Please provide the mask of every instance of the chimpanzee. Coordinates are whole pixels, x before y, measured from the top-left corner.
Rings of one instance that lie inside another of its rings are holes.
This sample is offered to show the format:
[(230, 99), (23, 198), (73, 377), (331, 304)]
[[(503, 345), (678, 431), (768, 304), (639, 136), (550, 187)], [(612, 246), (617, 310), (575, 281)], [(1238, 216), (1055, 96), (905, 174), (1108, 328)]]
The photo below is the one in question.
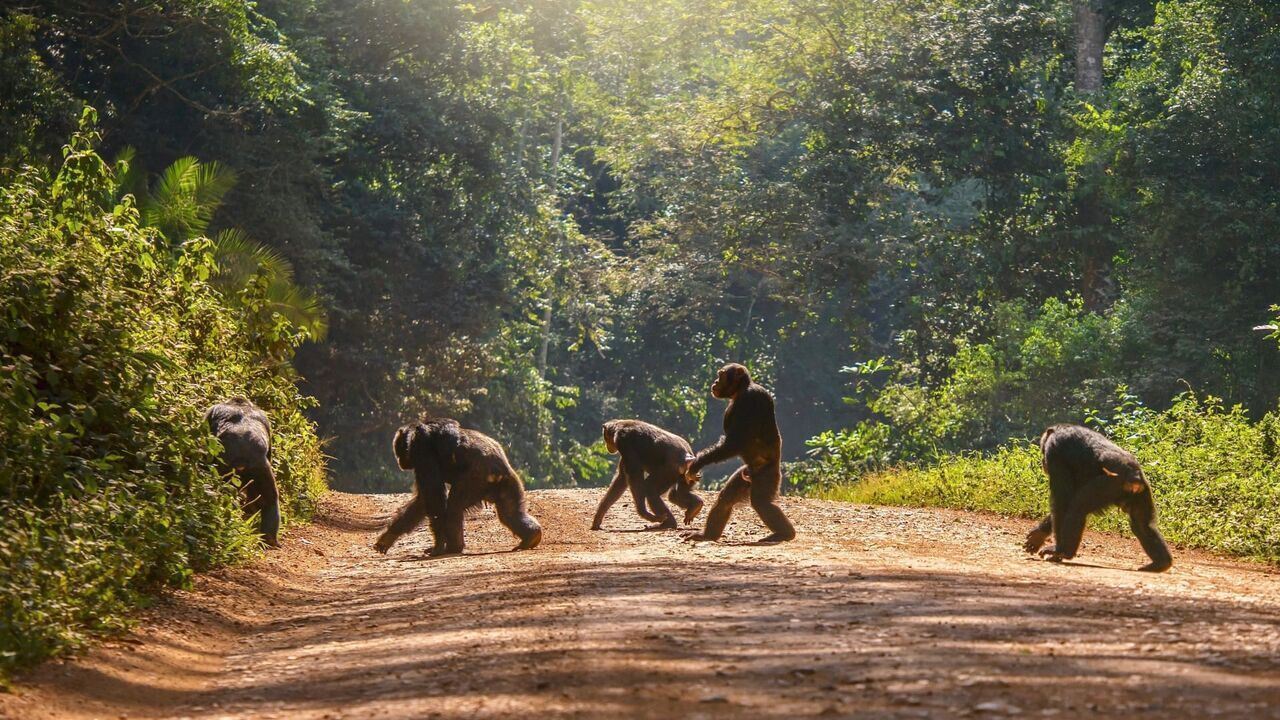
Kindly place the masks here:
[(464, 549), (463, 522), (468, 511), (486, 503), (494, 504), (500, 522), (521, 540), (516, 549), (532, 549), (541, 542), (542, 528), (528, 512), (524, 488), (500, 444), (478, 431), (462, 428), (456, 420), (437, 417), (401, 427), (394, 436), (393, 449), (400, 469), (415, 470), (415, 494), (411, 501), (399, 509), (373, 546), (383, 554), (403, 535), (414, 529), (424, 518), (429, 519), (434, 544), (429, 553), (435, 555), (462, 553)]
[(705, 503), (691, 490), (700, 477), (685, 474), (694, 457), (691, 446), (683, 438), (651, 424), (636, 420), (612, 420), (603, 425), (603, 436), (607, 451), (621, 455), (615, 475), (597, 509), (591, 530), (599, 530), (607, 512), (626, 489), (630, 489), (637, 512), (645, 519), (659, 524), (649, 529), (671, 529), (677, 527), (677, 520), (662, 499), (662, 494), (670, 490), (669, 499), (684, 511), (684, 523), (692, 522)]
[(255, 404), (243, 397), (237, 396), (207, 409), (205, 418), (211, 432), (221, 442), (223, 449), (219, 461), (219, 471), (225, 476), (234, 473), (240, 480), (243, 499), (242, 507), (247, 517), (259, 512), (259, 531), (263, 539), (269, 546), (278, 547), (278, 536), (281, 519), (277, 483), (270, 464), (271, 452), (271, 426), (267, 417)]
[(723, 419), (724, 434), (717, 443), (699, 453), (688, 469), (688, 473), (697, 473), (705, 466), (738, 456), (745, 464), (731, 476), (709, 513), (706, 525), (702, 533), (691, 536), (691, 540), (715, 540), (720, 538), (735, 505), (748, 499), (771, 533), (760, 542), (785, 542), (795, 538), (795, 529), (777, 503), (782, 481), (781, 468), (781, 438), (776, 422), (773, 397), (769, 391), (752, 381), (747, 368), (741, 364), (731, 363), (721, 368), (711, 388), (713, 397), (730, 400)]
[[(1042, 466), (1049, 477), (1051, 514), (1027, 534), (1024, 551), (1055, 561), (1074, 558), (1078, 550), (1088, 515), (1117, 504), (1128, 512), (1131, 529), (1152, 561), (1140, 569), (1152, 572), (1163, 572), (1173, 565), (1170, 550), (1155, 525), (1156, 512), (1150, 488), (1136, 458), (1097, 432), (1081, 426), (1061, 424), (1048, 427), (1041, 436)], [(1040, 549), (1051, 534), (1055, 536), (1055, 545)]]

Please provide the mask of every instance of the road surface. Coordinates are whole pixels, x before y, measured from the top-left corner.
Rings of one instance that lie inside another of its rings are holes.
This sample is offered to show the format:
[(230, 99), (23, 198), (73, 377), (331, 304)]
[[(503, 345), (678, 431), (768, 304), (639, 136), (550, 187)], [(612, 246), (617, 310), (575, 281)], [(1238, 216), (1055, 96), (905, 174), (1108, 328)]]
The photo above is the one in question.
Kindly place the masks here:
[(1178, 552), (1172, 572), (1154, 576), (1133, 571), (1145, 560), (1133, 538), (1089, 534), (1077, 563), (1058, 565), (1027, 558), (1019, 550), (1028, 522), (958, 512), (874, 507), (786, 498), (783, 505), (801, 532), (798, 541), (774, 547), (750, 544), (765, 532), (748, 508), (739, 510), (722, 543), (688, 544), (675, 532), (645, 532), (629, 506), (616, 505), (601, 532), (588, 530), (599, 489), (532, 492), (532, 510), (546, 528), (544, 544), (531, 552), (507, 552), (515, 543), (488, 509), (469, 522), (466, 556), (426, 559), (427, 533), (408, 535), (385, 557), (369, 549), (377, 529), (404, 496), (329, 495), (314, 526), (293, 530), (283, 548), (252, 564), (202, 576), (193, 591), (176, 593), (144, 616), (140, 629), (74, 660), (49, 663), (19, 681), (14, 694), (0, 697), (0, 717), (43, 718), (670, 718), (917, 717), (1280, 718), (1280, 577), (1274, 570), (1204, 554)]

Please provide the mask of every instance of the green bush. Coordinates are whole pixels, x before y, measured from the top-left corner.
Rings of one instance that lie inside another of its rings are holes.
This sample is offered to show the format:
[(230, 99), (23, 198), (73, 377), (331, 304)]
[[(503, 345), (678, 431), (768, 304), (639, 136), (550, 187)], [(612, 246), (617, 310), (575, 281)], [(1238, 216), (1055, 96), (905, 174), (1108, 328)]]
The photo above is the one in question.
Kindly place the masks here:
[(89, 634), (121, 628), (128, 612), (157, 587), (185, 584), (192, 572), (246, 557), (258, 546), (248, 524), (240, 517), (233, 488), (217, 476), (211, 463), (218, 446), (202, 420), (203, 409), (217, 399), (243, 393), (265, 408), (275, 424), (275, 457), (287, 520), (305, 518), (324, 489), (323, 457), (312, 424), (299, 413), (309, 400), (299, 395), (289, 359), (301, 335), (263, 302), (263, 283), (251, 283), (234, 308), (207, 281), (215, 270), (208, 239), (195, 239), (175, 249), (141, 223), (131, 198), (113, 202), (113, 170), (96, 154), (92, 111), (87, 111), (81, 130), (64, 150), (64, 162), (56, 177), (29, 167), (9, 177), (0, 192), (0, 494), (0, 673), (78, 645)]
[[(1171, 409), (1157, 413), (1125, 398), (1112, 419), (1093, 423), (1140, 459), (1155, 493), (1162, 531), (1172, 543), (1280, 563), (1280, 417), (1273, 413), (1253, 423), (1240, 406), (1225, 408), (1219, 400), (1187, 393), (1175, 399)], [(962, 508), (1034, 518), (1047, 514), (1047, 479), (1040, 468), (1038, 447), (1029, 440), (1007, 444), (989, 455), (970, 453), (948, 455), (928, 467), (902, 467), (869, 474), (866, 479), (814, 488), (811, 493), (822, 498), (881, 504)], [(1091, 523), (1094, 528), (1120, 532), (1127, 529), (1126, 519), (1116, 510)]]

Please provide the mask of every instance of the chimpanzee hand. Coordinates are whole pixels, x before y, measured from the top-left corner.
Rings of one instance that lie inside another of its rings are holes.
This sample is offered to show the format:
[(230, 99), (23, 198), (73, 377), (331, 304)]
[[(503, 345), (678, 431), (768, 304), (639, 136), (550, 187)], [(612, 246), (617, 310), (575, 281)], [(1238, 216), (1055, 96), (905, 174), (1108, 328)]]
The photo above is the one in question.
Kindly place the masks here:
[(385, 537), (381, 537), (374, 543), (373, 547), (378, 553), (383, 554), (387, 553), (393, 541)]
[(1036, 528), (1029, 532), (1026, 537), (1024, 544), (1024, 551), (1030, 554), (1036, 554), (1052, 533), (1046, 532)]
[(686, 454), (684, 461), (679, 468), (680, 473), (686, 483), (692, 486), (701, 481), (701, 476), (700, 472), (691, 472), (691, 467), (694, 460), (695, 456), (691, 454)]
[(1039, 554), (1042, 559), (1052, 562), (1061, 562), (1066, 558), (1057, 550), (1056, 545), (1052, 545), (1039, 550)]

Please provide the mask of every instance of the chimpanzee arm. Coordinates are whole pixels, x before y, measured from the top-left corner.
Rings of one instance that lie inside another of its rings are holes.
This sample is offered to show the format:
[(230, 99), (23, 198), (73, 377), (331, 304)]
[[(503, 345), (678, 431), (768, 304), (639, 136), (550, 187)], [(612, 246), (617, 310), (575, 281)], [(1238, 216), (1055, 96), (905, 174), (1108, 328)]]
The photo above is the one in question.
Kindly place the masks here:
[(1154, 504), (1149, 487), (1132, 498), (1128, 504), (1130, 526), (1146, 553), (1151, 558), (1151, 562), (1140, 569), (1145, 571), (1162, 572), (1170, 568), (1172, 564), (1172, 557), (1168, 546), (1156, 527), (1155, 519), (1156, 515)]
[(620, 465), (625, 476), (637, 513), (644, 519), (651, 522), (661, 520), (658, 516), (648, 510), (646, 503), (649, 488), (646, 480), (644, 464), (638, 460), (637, 451), (629, 452), (623, 449), (623, 455)]
[(1055, 540), (1055, 546), (1041, 550), (1041, 554), (1055, 560), (1074, 558), (1079, 548), (1088, 516), (1117, 502), (1115, 482), (1112, 478), (1104, 476), (1087, 483), (1076, 492), (1066, 504), (1066, 508), (1054, 507), (1051, 519), (1051, 525)]
[(433, 552), (444, 547), (441, 536), (442, 528), (441, 522), (447, 506), (447, 496), (443, 474), (433, 454), (429, 452), (421, 452), (414, 458), (415, 478), (415, 493), (413, 498), (396, 512), (391, 522), (375, 543), (375, 549), (384, 553), (402, 536), (417, 527), (425, 519), (430, 517), (434, 543)]
[(631, 491), (634, 505), (638, 514), (647, 521), (652, 522), (660, 521), (662, 518), (654, 508), (653, 510), (652, 498), (642, 494), (633, 484)]
[(749, 405), (751, 398), (744, 393), (741, 397), (732, 401), (724, 420), (724, 433), (716, 443), (697, 454), (688, 470), (689, 474), (695, 474), (708, 465), (725, 461), (740, 455), (749, 441), (752, 429), (751, 416), (757, 410)]
[(702, 470), (705, 466), (725, 461), (737, 456), (740, 452), (739, 447), (741, 443), (738, 439), (726, 432), (715, 444), (699, 453), (691, 465), (689, 472), (696, 473)]

